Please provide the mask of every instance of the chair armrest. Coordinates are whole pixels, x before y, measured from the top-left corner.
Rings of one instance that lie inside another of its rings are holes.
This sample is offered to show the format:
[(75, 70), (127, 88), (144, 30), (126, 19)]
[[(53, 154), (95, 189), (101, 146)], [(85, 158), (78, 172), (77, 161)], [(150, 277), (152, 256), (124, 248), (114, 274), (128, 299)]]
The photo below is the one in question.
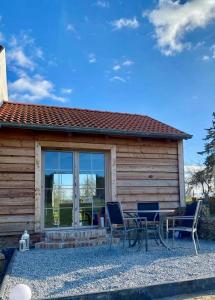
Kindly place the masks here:
[(165, 219), (172, 220), (190, 220), (194, 219), (194, 216), (170, 216)]
[(124, 220), (143, 220), (147, 221), (147, 218), (145, 217), (124, 217)]

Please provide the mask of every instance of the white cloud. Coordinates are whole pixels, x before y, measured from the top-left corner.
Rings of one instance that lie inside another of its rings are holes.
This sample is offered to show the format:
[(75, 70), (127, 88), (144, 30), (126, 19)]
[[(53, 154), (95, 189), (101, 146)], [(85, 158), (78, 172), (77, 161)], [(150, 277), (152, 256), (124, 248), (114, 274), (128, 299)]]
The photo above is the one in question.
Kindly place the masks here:
[(114, 77), (110, 78), (110, 81), (117, 81), (126, 82), (126, 81), (123, 77), (119, 76), (112, 76)]
[(197, 0), (189, 1), (181, 5), (179, 1), (165, 0), (160, 0), (158, 7), (150, 12), (144, 12), (143, 17), (147, 16), (150, 22), (154, 25), (155, 29), (155, 37), (157, 41), (158, 46), (164, 55), (173, 55), (180, 52), (184, 49), (189, 47), (190, 43), (184, 42), (184, 38), (187, 33), (192, 31), (198, 28), (205, 28), (211, 21), (215, 19), (215, 0)]
[(61, 91), (61, 93), (66, 94), (72, 94), (73, 93), (73, 89), (69, 88), (62, 88)]
[(108, 1), (100, 0), (99, 0), (96, 2), (96, 6), (98, 6), (102, 8), (109, 8), (110, 6)]
[(124, 67), (129, 67), (135, 63), (131, 60), (126, 60), (121, 63), (118, 63), (114, 65), (112, 69), (115, 71), (118, 71)]
[(20, 47), (15, 47), (8, 51), (7, 55), (9, 63), (14, 64), (17, 66), (28, 69), (33, 70), (34, 70), (35, 66), (35, 65), (34, 61), (25, 54), (24, 49), (23, 49)]
[(134, 62), (130, 60), (126, 60), (121, 64), (124, 66), (130, 66), (134, 64)]
[(121, 69), (121, 67), (118, 63), (117, 65), (114, 65), (113, 68), (114, 71), (119, 71), (117, 70)]
[(88, 62), (91, 64), (96, 63), (96, 57), (94, 53), (92, 53), (88, 55)]
[(126, 18), (121, 18), (112, 22), (113, 29), (115, 30), (119, 30), (123, 28), (137, 29), (140, 25), (139, 26), (139, 22), (136, 17), (134, 17), (130, 19)]
[[(6, 40), (8, 64), (10, 71), (12, 71), (16, 78), (13, 82), (9, 82), (8, 88), (9, 88), (10, 99), (12, 99), (15, 101), (24, 101), (33, 102), (45, 99), (48, 100), (52, 100), (60, 102), (64, 102), (66, 101), (65, 97), (56, 95), (55, 86), (53, 82), (47, 79), (43, 76), (38, 73), (43, 71), (43, 65), (39, 66), (39, 62), (42, 60), (48, 64), (49, 64), (49, 60), (45, 61), (44, 58), (44, 54), (42, 49), (36, 45), (35, 40), (28, 34), (22, 31), (19, 35), (15, 36), (8, 36)], [(67, 89), (67, 94), (69, 94), (69, 89)], [(66, 90), (65, 93), (66, 96)]]
[(69, 25), (68, 23), (66, 28), (68, 31), (75, 32), (76, 32), (76, 30), (73, 24), (70, 23)]
[(23, 101), (27, 101), (32, 102), (37, 100), (50, 99), (61, 102), (65, 102), (65, 98), (57, 96), (54, 93), (54, 85), (52, 82), (45, 79), (41, 76), (37, 74), (32, 77), (29, 77), (29, 76), (25, 74), (25, 75), (11, 83), (9, 83), (9, 89), (11, 93), (10, 98), (15, 100), (19, 99)]
[(211, 59), (210, 58), (208, 55), (204, 55), (202, 58), (203, 61), (207, 61)]

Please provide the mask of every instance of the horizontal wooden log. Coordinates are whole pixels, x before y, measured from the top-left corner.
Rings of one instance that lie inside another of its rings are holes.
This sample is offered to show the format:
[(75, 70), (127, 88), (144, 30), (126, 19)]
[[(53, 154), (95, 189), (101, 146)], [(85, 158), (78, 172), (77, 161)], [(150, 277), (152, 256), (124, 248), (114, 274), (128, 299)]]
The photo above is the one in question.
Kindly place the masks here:
[(156, 172), (117, 172), (117, 180), (121, 180), (125, 179), (127, 180), (132, 179), (130, 180), (148, 179), (169, 179), (169, 180), (173, 179), (178, 180), (178, 173), (174, 173)]
[(117, 182), (117, 186), (120, 187), (177, 187), (178, 185), (178, 181), (176, 180), (118, 180)]
[(34, 157), (17, 156), (0, 156), (0, 164), (8, 164), (6, 163), (11, 164), (34, 164)]
[(24, 148), (8, 147), (4, 147), (0, 148), (0, 156), (10, 155), (15, 156), (22, 156), (29, 157), (27, 156), (34, 157), (35, 153), (34, 149)]
[(34, 216), (32, 215), (16, 216), (18, 215), (3, 215), (5, 216), (0, 216), (0, 221), (1, 225), (3, 223), (23, 223), (34, 222)]
[(144, 166), (140, 165), (117, 165), (117, 171), (122, 171), (126, 172), (129, 171), (148, 172), (152, 171), (155, 172), (178, 172), (178, 167), (176, 166), (165, 166), (147, 165)]
[(175, 194), (179, 193), (179, 191), (178, 187), (128, 187), (118, 187), (117, 190), (117, 195), (134, 195), (153, 194), (166, 194), (164, 195), (171, 194)]
[(105, 136), (93, 135), (89, 135), (66, 133), (65, 134), (61, 133), (54, 133), (51, 132), (47, 133), (38, 133), (36, 139), (39, 140), (46, 140), (63, 141), (68, 140), (76, 142), (101, 143), (113, 144), (126, 145), (132, 145), (134, 146), (139, 145), (148, 146), (152, 146), (156, 145), (158, 147), (177, 147), (177, 141), (172, 140), (156, 139), (137, 138), (133, 137), (129, 137), (125, 138), (121, 137)]
[(160, 201), (168, 202), (170, 201), (179, 202), (179, 194), (170, 194), (172, 195), (166, 194), (144, 194), (142, 195), (118, 195), (117, 200), (121, 201), (122, 202), (136, 202), (134, 203), (141, 202), (162, 202)]
[(27, 181), (21, 180), (23, 181), (0, 181), (0, 189), (2, 188), (6, 189), (4, 188), (11, 188), (9, 189), (18, 188), (31, 188), (33, 189), (35, 185), (35, 182), (33, 181)]
[(121, 152), (117, 152), (116, 154), (117, 158), (131, 158), (154, 159), (176, 159), (177, 161), (177, 154), (173, 154), (155, 153), (133, 153)]
[(32, 149), (34, 148), (34, 144), (35, 144), (34, 140), (25, 140), (14, 138), (16, 139), (0, 139), (0, 147), (15, 147), (28, 148), (32, 148)]
[(0, 191), (0, 198), (4, 198), (6, 197), (10, 198), (15, 197), (21, 198), (19, 197), (34, 197), (35, 191), (34, 189), (21, 188), (17, 189), (18, 188), (11, 189), (9, 188), (5, 189), (1, 188)]
[[(19, 206), (10, 206), (6, 205), (2, 206), (1, 204), (0, 214), (1, 215), (26, 215), (30, 214), (33, 215), (34, 213), (35, 208), (32, 206), (33, 207), (23, 206), (25, 205)], [(1, 203), (1, 200), (0, 202)]]
[(176, 148), (166, 147), (156, 147), (136, 146), (125, 146), (117, 145), (117, 152), (136, 153), (156, 153), (173, 154), (177, 154), (177, 150)]
[(34, 174), (15, 173), (0, 173), (0, 181), (34, 181)]
[(0, 223), (0, 236), (11, 235), (15, 234), (16, 233), (24, 233), (22, 232), (26, 229), (29, 231), (34, 230), (34, 223), (27, 223), (29, 224), (23, 223)]
[(178, 160), (176, 159), (152, 159), (128, 158), (117, 158), (116, 161), (117, 165), (143, 165), (141, 166), (148, 165), (154, 165), (161, 166), (159, 165), (168, 166), (177, 166), (178, 164)]
[(6, 206), (30, 206), (34, 207), (35, 203), (34, 197), (20, 197), (16, 196), (14, 197), (6, 197), (0, 198), (0, 207), (5, 205)]
[(35, 168), (34, 164), (7, 164), (4, 163), (0, 164), (0, 172), (4, 172), (17, 173), (34, 173), (35, 169)]

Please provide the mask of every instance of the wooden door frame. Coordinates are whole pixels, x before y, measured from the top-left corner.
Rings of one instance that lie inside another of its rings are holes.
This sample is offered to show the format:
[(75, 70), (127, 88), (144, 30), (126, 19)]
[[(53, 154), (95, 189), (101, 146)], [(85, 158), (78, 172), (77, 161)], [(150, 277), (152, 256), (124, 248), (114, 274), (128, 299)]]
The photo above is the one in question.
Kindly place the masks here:
[(106, 175), (107, 179), (106, 182), (107, 184), (106, 199), (111, 201), (116, 199), (116, 145), (98, 144), (81, 143), (69, 142), (43, 141), (35, 141), (35, 232), (43, 232), (44, 228), (43, 227), (43, 214), (42, 210), (43, 206), (42, 207), (43, 199), (43, 193), (44, 185), (43, 180), (42, 153), (43, 149), (53, 150), (51, 149), (60, 150), (69, 150), (73, 151), (82, 150), (92, 150), (97, 151), (102, 150), (108, 153), (107, 166)]

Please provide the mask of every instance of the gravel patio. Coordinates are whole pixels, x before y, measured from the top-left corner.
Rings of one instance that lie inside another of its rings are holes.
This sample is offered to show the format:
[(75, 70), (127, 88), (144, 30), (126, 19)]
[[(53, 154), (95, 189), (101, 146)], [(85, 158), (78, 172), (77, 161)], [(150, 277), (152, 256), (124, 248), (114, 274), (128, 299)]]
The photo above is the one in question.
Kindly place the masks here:
[(119, 289), (151, 285), (168, 282), (204, 277), (215, 276), (215, 242), (201, 242), (201, 250), (198, 256), (194, 255), (192, 243), (189, 241), (181, 241), (176, 243), (178, 248), (170, 251), (152, 244), (147, 254), (144, 250), (128, 249), (123, 250), (120, 246), (114, 246), (111, 252), (107, 246), (88, 248), (64, 249), (56, 250), (33, 250), (23, 253), (18, 252), (13, 263), (11, 272), (6, 281), (5, 299), (8, 299), (8, 292), (13, 285), (20, 283), (24, 283), (30, 286), (32, 290), (34, 299), (67, 295), (76, 295), (108, 290)]

